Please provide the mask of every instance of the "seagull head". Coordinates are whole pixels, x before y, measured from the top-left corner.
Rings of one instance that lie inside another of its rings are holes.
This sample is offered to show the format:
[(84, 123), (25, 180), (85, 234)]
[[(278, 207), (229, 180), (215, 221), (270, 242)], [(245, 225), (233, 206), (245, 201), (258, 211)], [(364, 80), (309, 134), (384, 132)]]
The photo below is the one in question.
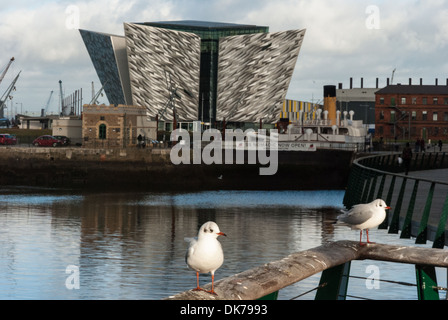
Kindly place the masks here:
[(374, 201), (374, 204), (376, 208), (381, 208), (385, 210), (387, 209), (391, 209), (385, 202), (385, 201), (381, 199), (378, 199)]
[(209, 237), (217, 238), (219, 236), (226, 236), (226, 234), (220, 231), (219, 227), (218, 226), (215, 222), (211, 221), (204, 223), (201, 227), (198, 234), (198, 238)]

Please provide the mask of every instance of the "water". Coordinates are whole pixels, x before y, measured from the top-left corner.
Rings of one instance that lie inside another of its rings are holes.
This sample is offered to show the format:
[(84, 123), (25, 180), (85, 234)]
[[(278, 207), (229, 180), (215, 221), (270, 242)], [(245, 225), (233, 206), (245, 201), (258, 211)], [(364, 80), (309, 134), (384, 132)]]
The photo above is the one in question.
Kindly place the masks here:
[[(196, 236), (198, 228), (206, 221), (214, 219), (228, 236), (220, 238), (225, 254), (225, 263), (216, 273), (217, 280), (272, 261), (281, 259), (291, 253), (316, 247), (328, 241), (345, 240), (358, 240), (359, 233), (343, 226), (335, 228), (331, 223), (342, 206), (343, 191), (306, 191), (252, 192), (228, 191), (173, 194), (121, 193), (73, 194), (65, 190), (12, 188), (0, 190), (0, 299), (161, 299), (195, 287), (196, 274), (187, 268), (184, 259), (187, 246), (186, 237)], [(352, 279), (349, 283), (349, 295), (374, 299), (417, 299), (416, 287), (399, 286), (381, 282), (379, 289), (366, 289), (366, 279)], [(414, 266), (368, 261), (353, 261), (350, 275), (365, 277), (371, 276), (367, 268), (372, 265), (377, 266), (382, 279), (415, 283)], [(320, 274), (280, 291), (279, 299), (290, 299), (316, 287), (320, 278)], [(371, 240), (384, 243), (414, 245), (413, 240), (400, 240), (397, 235), (388, 235), (386, 230), (371, 230)], [(439, 284), (445, 285), (446, 271), (438, 270)], [(200, 276), (201, 285), (211, 281), (209, 274)], [(312, 292), (298, 299), (313, 299), (316, 292)]]

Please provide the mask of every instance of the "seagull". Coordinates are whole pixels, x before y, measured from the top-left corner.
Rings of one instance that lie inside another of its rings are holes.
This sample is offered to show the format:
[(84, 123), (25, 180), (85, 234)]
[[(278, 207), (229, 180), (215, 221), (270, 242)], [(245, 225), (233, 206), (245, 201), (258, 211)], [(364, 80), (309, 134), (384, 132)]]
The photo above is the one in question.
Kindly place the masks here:
[(359, 204), (352, 207), (349, 211), (341, 210), (342, 214), (337, 217), (338, 221), (337, 223), (341, 225), (345, 225), (351, 227), (352, 229), (356, 229), (360, 230), (360, 245), (362, 246), (367, 245), (362, 243), (362, 231), (366, 229), (367, 239), (367, 243), (373, 243), (369, 241), (369, 237), (368, 230), (375, 227), (379, 226), (383, 222), (386, 217), (386, 209), (390, 209), (383, 200), (378, 199), (368, 204)]
[[(190, 244), (186, 254), (186, 263), (192, 270), (196, 271), (197, 279), (197, 288), (193, 289), (195, 291), (205, 291), (215, 295), (217, 295), (214, 290), (214, 273), (222, 264), (224, 260), (224, 254), (220, 242), (217, 240), (218, 236), (226, 236), (226, 234), (220, 231), (219, 227), (215, 222), (209, 221), (202, 225), (199, 230), (197, 238), (189, 239)], [(212, 288), (209, 292), (199, 287), (199, 273), (208, 273), (211, 272), (212, 282)]]

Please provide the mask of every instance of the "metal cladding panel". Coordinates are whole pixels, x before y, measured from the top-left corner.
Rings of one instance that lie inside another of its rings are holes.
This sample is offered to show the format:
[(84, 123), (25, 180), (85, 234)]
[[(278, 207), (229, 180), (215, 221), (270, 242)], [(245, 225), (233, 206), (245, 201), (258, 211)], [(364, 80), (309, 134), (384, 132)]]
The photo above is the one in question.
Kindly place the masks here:
[(126, 38), (131, 87), (134, 104), (147, 107), (151, 116), (164, 114), (161, 120), (171, 121), (173, 117), (172, 109), (166, 108), (173, 86), (177, 89), (175, 103), (178, 121), (194, 121), (198, 119), (200, 66), (200, 49), (201, 41), (199, 37), (191, 33), (175, 31), (136, 24), (124, 24)]
[(220, 39), (219, 51), (218, 82), (217, 120), (223, 120), (235, 122), (256, 122), (261, 119), (265, 122), (276, 122), (282, 107), (297, 60), (305, 33), (306, 29), (272, 33), (264, 33), (227, 37)]
[(124, 38), (122, 37), (116, 36), (84, 30), (79, 30), (98, 76), (103, 86), (110, 104), (118, 105), (121, 104), (125, 104), (125, 97), (123, 91), (113, 43), (113, 38)]

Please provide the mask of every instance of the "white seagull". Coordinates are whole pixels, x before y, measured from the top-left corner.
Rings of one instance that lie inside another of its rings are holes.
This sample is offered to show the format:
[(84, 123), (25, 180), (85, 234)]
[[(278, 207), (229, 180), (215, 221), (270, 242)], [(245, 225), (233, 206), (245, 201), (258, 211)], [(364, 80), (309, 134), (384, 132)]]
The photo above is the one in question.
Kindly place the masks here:
[(215, 222), (209, 221), (202, 225), (199, 230), (197, 238), (189, 239), (190, 244), (186, 254), (186, 263), (192, 270), (196, 271), (197, 277), (197, 287), (193, 291), (206, 291), (199, 287), (199, 273), (211, 273), (212, 279), (212, 289), (206, 292), (216, 295), (214, 288), (214, 273), (222, 264), (224, 260), (224, 256), (221, 244), (217, 239), (220, 236), (227, 236), (222, 232), (221, 232), (218, 226)]
[(367, 239), (367, 243), (371, 243), (369, 239), (368, 229), (379, 226), (383, 222), (386, 217), (386, 209), (390, 209), (383, 200), (378, 199), (368, 204), (359, 204), (352, 207), (349, 211), (341, 210), (344, 214), (337, 216), (338, 224), (345, 225), (351, 227), (352, 229), (356, 229), (360, 230), (360, 245), (363, 246), (362, 239), (362, 231), (366, 229)]

